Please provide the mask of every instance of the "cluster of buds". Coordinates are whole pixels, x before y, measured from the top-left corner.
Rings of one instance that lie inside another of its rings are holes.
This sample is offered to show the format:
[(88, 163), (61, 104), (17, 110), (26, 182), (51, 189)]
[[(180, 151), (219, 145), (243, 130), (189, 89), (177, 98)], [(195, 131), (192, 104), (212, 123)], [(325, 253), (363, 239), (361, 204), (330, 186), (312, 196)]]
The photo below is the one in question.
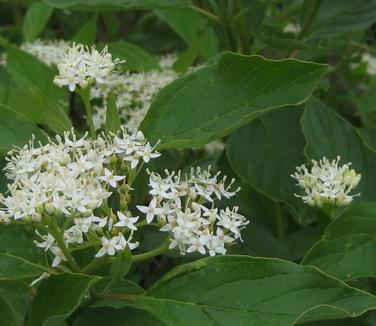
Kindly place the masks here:
[(351, 195), (350, 193), (358, 184), (361, 178), (361, 175), (356, 173), (355, 170), (350, 168), (351, 163), (349, 163), (339, 166), (340, 157), (338, 155), (337, 159), (330, 161), (325, 157), (318, 162), (312, 159), (312, 166), (310, 172), (305, 165), (296, 168), (296, 173), (290, 176), (297, 180), (297, 185), (304, 191), (304, 195), (294, 194), (298, 197), (302, 198), (304, 202), (311, 206), (323, 207), (327, 205), (334, 206), (341, 206), (348, 205), (356, 195)]

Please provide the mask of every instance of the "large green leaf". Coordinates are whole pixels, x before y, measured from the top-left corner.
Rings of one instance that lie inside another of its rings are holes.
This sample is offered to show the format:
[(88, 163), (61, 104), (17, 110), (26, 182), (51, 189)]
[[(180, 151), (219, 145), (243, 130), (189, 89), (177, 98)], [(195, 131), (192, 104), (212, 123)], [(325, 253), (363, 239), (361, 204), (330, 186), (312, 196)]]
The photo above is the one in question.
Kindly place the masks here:
[(0, 88), (0, 103), (21, 114), (33, 122), (37, 124), (47, 125), (51, 130), (61, 135), (65, 130), (69, 130), (71, 127), (71, 123), (66, 114), (60, 106), (55, 105), (54, 101), (43, 95), (40, 90), (28, 88), (10, 88), (6, 89)]
[(303, 111), (301, 107), (288, 107), (268, 113), (259, 118), (252, 121), (235, 132), (231, 135), (228, 141), (228, 158), (235, 172), (247, 182), (263, 193), (276, 200), (280, 200), (292, 204), (296, 202), (296, 198), (294, 194), (296, 191), (295, 181), (290, 175), (294, 172), (295, 168), (305, 162), (305, 158), (303, 152), (305, 145), (304, 137), (300, 125), (300, 121)]
[(53, 69), (42, 62), (32, 55), (23, 51), (16, 47), (6, 43), (7, 64), (6, 66), (8, 71), (20, 87), (39, 88), (45, 96), (55, 101), (56, 105), (60, 105), (62, 107), (66, 107), (67, 105), (68, 94), (66, 90), (58, 87), (54, 85), (53, 80), (56, 73)]
[(362, 202), (353, 205), (342, 214), (328, 226), (321, 240), (317, 242), (307, 254), (302, 263), (316, 266), (325, 272), (336, 277), (346, 281), (356, 278), (365, 277), (376, 277), (376, 240), (375, 236), (376, 224), (376, 202)]
[(135, 71), (145, 71), (156, 70), (160, 69), (159, 63), (157, 59), (151, 54), (139, 47), (127, 42), (120, 41), (108, 44), (109, 53), (110, 52), (114, 58), (119, 58), (126, 61), (120, 65), (126, 70)]
[(187, 0), (45, 0), (43, 1), (54, 7), (62, 9), (92, 10), (118, 10), (123, 9), (127, 10), (142, 9), (165, 8), (172, 7), (189, 5), (191, 1)]
[(23, 325), (28, 307), (29, 302), (31, 293), (31, 289), (28, 283), (24, 281), (11, 281), (0, 281), (0, 325)]
[(28, 9), (25, 16), (23, 24), (23, 33), (25, 41), (31, 41), (38, 37), (42, 33), (50, 18), (54, 9), (47, 4), (38, 2), (34, 2)]
[(209, 21), (208, 21), (201, 15), (194, 10), (188, 7), (183, 8), (173, 8), (158, 10), (157, 14), (173, 28), (178, 33), (187, 44), (191, 53), (193, 52), (197, 55), (193, 57), (192, 64), (198, 55), (201, 55), (205, 59), (209, 59), (218, 52), (218, 41)]
[(47, 264), (46, 255), (42, 249), (36, 247), (33, 242), (34, 232), (25, 226), (7, 225), (0, 225), (0, 279), (12, 280), (35, 277), (44, 272), (49, 271)]
[(82, 325), (99, 326), (107, 325), (116, 326), (162, 326), (166, 324), (156, 318), (148, 312), (138, 310), (133, 308), (117, 309), (106, 307), (107, 308), (93, 309), (88, 309), (82, 314), (74, 321), (73, 326), (84, 326)]
[(268, 60), (256, 55), (248, 56), (227, 53), (222, 56), (219, 63), (203, 68), (172, 83), (159, 93), (142, 123), (141, 128), (150, 141), (156, 142), (159, 138), (162, 142), (160, 148), (173, 148), (197, 146), (226, 135), (252, 119), (280, 106), (299, 104), (308, 98), (325, 70), (327, 66), (292, 59), (279, 61), (275, 60)]
[[(308, 36), (331, 37), (340, 34), (348, 32), (360, 31), (365, 29), (376, 21), (376, 2), (372, 0), (331, 0), (329, 1), (320, 1), (319, 6), (305, 34)], [(302, 24), (304, 25), (309, 18), (309, 13), (315, 1), (305, 0), (302, 17)]]
[(78, 43), (84, 44), (90, 46), (91, 46), (96, 43), (95, 42), (97, 33), (97, 24), (98, 16), (96, 13), (86, 22), (82, 26), (76, 33), (73, 37), (72, 41)]
[(41, 129), (40, 129), (32, 122), (25, 117), (7, 107), (0, 105), (0, 157), (4, 155), (15, 145), (22, 146), (30, 140), (33, 134), (37, 141), (44, 141), (47, 139), (46, 136)]
[(358, 130), (347, 121), (335, 112), (316, 99), (312, 99), (307, 104), (302, 119), (302, 125), (307, 144), (305, 151), (308, 157), (312, 159), (318, 160), (325, 156), (329, 159), (335, 159), (339, 154), (343, 163), (352, 162), (352, 167), (363, 176), (360, 182), (354, 193), (361, 192), (361, 196), (354, 198), (357, 200), (376, 200), (376, 184), (374, 180), (376, 177), (376, 153), (367, 146), (365, 144), (363, 139), (359, 134)]
[(88, 291), (100, 278), (98, 277), (81, 274), (62, 274), (54, 275), (41, 283), (33, 302), (27, 325), (30, 326), (48, 326), (61, 325), (64, 321), (79, 305)]
[(326, 275), (314, 267), (299, 265), (278, 259), (256, 258), (244, 256), (223, 256), (212, 258), (208, 258), (178, 267), (167, 274), (150, 289), (145, 296), (141, 296), (134, 299), (135, 304), (171, 325), (236, 325), (281, 326), (310, 321), (358, 316), (369, 310), (376, 308), (376, 297), (370, 294), (348, 286), (344, 283)]

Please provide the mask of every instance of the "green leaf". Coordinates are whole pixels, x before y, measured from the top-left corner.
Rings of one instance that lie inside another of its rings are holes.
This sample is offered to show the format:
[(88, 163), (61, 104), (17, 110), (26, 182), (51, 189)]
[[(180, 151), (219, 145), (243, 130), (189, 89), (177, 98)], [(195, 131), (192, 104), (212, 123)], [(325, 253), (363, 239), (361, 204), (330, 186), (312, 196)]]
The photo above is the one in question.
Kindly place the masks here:
[(54, 7), (62, 9), (81, 10), (117, 10), (122, 9), (126, 10), (145, 9), (163, 8), (183, 6), (190, 5), (190, 0), (63, 0), (45, 0), (43, 1)]
[(159, 63), (156, 57), (137, 46), (127, 42), (121, 41), (117, 42), (113, 42), (108, 45), (109, 52), (112, 54), (113, 58), (119, 58), (125, 60), (121, 65), (123, 69), (131, 71), (145, 71), (156, 70), (160, 69)]
[[(376, 21), (376, 2), (372, 0), (332, 0), (328, 1), (320, 1), (318, 9), (305, 33), (306, 36), (315, 37), (320, 37), (329, 38), (343, 33), (360, 31), (364, 30)], [(314, 2), (310, 0), (305, 0), (301, 16), (303, 26), (308, 18), (308, 13), (310, 8)]]
[(73, 326), (80, 326), (84, 325), (97, 326), (109, 325), (114, 326), (162, 326), (167, 325), (156, 318), (148, 312), (142, 311), (132, 308), (118, 309), (108, 308), (93, 309), (89, 309), (85, 311), (74, 321)]
[(357, 129), (335, 112), (316, 99), (312, 99), (307, 104), (302, 119), (302, 125), (307, 144), (305, 152), (309, 158), (317, 160), (326, 157), (329, 159), (334, 159), (340, 154), (342, 164), (352, 161), (352, 166), (358, 174), (359, 172), (362, 176), (361, 180), (354, 192), (362, 194), (354, 200), (376, 200), (376, 183), (373, 181), (376, 176), (376, 153), (367, 146), (365, 144)]
[(17, 83), (20, 87), (39, 88), (45, 96), (50, 98), (63, 109), (68, 105), (67, 99), (68, 99), (67, 92), (66, 90), (58, 87), (53, 84), (53, 80), (56, 73), (53, 69), (42, 62), (32, 55), (21, 50), (14, 46), (8, 44), (6, 47), (7, 59), (7, 69)]
[(47, 264), (46, 255), (44, 251), (39, 248), (37, 248), (33, 242), (34, 235), (34, 231), (25, 226), (7, 225), (0, 225), (0, 280), (12, 280), (36, 277), (37, 276), (44, 272), (49, 271)]
[(210, 22), (206, 20), (203, 16), (191, 8), (187, 7), (182, 8), (172, 8), (160, 10), (156, 12), (158, 16), (168, 23), (172, 28), (186, 43), (191, 53), (195, 53), (202, 56), (203, 58), (208, 60), (218, 52), (218, 40), (211, 26)]
[(66, 114), (60, 106), (58, 106), (37, 89), (25, 88), (7, 88), (9, 89), (0, 88), (0, 103), (5, 105), (12, 110), (17, 112), (33, 122), (37, 124), (42, 124), (48, 126), (53, 131), (61, 135), (65, 130), (69, 130), (71, 127), (71, 123)]
[(95, 44), (96, 37), (97, 31), (97, 21), (98, 15), (96, 12), (77, 32), (73, 37), (72, 41), (78, 43), (84, 44), (90, 46), (94, 44)]
[[(31, 289), (28, 283), (24, 281), (0, 281), (0, 325), (23, 325), (27, 311), (29, 303), (31, 293)], [(9, 324), (4, 322), (7, 317), (10, 322)]]
[(353, 288), (338, 280), (328, 276), (314, 267), (297, 265), (293, 263), (277, 259), (257, 258), (242, 256), (222, 256), (220, 257), (208, 258), (178, 267), (168, 273), (151, 288), (146, 295), (135, 298), (134, 303), (141, 308), (146, 310), (170, 325), (238, 325), (266, 325), (288, 326), (298, 323), (327, 319), (335, 319), (347, 317), (356, 317), (376, 307), (376, 297), (366, 292)]
[(53, 11), (52, 7), (44, 3), (39, 2), (35, 2), (31, 4), (26, 13), (23, 24), (23, 34), (25, 41), (32, 41), (38, 37), (43, 31), (49, 20), (51, 16)]
[(305, 257), (302, 263), (306, 265), (312, 265), (316, 266), (325, 272), (335, 277), (346, 281), (362, 277), (376, 277), (376, 240), (375, 236), (376, 224), (376, 202), (360, 202), (350, 207), (328, 226), (321, 240), (315, 244)]
[(306, 145), (300, 124), (300, 120), (303, 112), (301, 107), (287, 107), (282, 109), (270, 112), (252, 121), (235, 132), (231, 135), (228, 141), (228, 158), (235, 172), (244, 180), (263, 193), (275, 200), (283, 201), (292, 205), (296, 204), (297, 200), (294, 194), (297, 190), (295, 185), (296, 181), (290, 176), (294, 171), (296, 166), (299, 166), (306, 161), (303, 152), (305, 145)]
[(28, 142), (31, 139), (32, 135), (35, 135), (35, 141), (46, 141), (47, 139), (46, 135), (32, 122), (20, 114), (3, 105), (0, 105), (0, 156), (4, 155), (15, 145), (22, 146)]
[(116, 280), (120, 280), (124, 278), (126, 276), (130, 269), (132, 264), (131, 260), (132, 258), (132, 254), (128, 246), (126, 249), (117, 253), (115, 261), (112, 263), (111, 268), (111, 275), (112, 279)]
[(376, 101), (376, 81), (374, 81), (374, 82), (370, 84), (367, 90), (359, 99), (359, 101), (357, 97), (357, 109), (359, 113), (362, 120), (363, 125), (367, 127), (372, 127), (376, 126), (376, 109), (374, 104)]
[(100, 278), (95, 276), (91, 276), (82, 274), (72, 274), (62, 273), (64, 274), (53, 275), (42, 283), (39, 287), (31, 308), (31, 310), (27, 325), (30, 326), (49, 326), (60, 325), (79, 305), (83, 300), (85, 295), (88, 291)]
[(109, 93), (107, 100), (106, 121), (106, 129), (107, 133), (111, 132), (115, 133), (120, 130), (121, 123), (119, 113), (116, 104), (116, 97), (113, 93)]
[(268, 60), (256, 55), (246, 56), (228, 53), (223, 55), (218, 64), (208, 66), (175, 81), (162, 90), (157, 96), (141, 125), (141, 129), (149, 140), (154, 144), (159, 138), (162, 142), (159, 148), (177, 148), (198, 146), (224, 136), (253, 119), (273, 109), (290, 104), (299, 104), (308, 98), (319, 80), (326, 69), (326, 65), (304, 62), (292, 59), (278, 61), (274, 60)]

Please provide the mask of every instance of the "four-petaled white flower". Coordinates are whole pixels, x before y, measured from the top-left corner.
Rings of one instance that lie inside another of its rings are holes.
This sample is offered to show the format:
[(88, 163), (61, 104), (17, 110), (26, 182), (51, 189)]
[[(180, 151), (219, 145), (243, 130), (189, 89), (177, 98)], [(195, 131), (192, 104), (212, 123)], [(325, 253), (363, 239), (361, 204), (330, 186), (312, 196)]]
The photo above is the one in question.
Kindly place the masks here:
[(117, 236), (113, 236), (109, 241), (106, 237), (102, 237), (101, 242), (102, 240), (102, 247), (97, 253), (95, 256), (96, 258), (101, 257), (107, 254), (111, 256), (115, 255), (115, 253), (116, 251), (121, 249), (122, 247), (119, 243), (119, 237)]
[(136, 231), (137, 229), (137, 227), (135, 225), (139, 218), (138, 216), (136, 217), (132, 217), (130, 216), (130, 212), (126, 212), (129, 214), (125, 215), (121, 212), (119, 211), (118, 210), (117, 215), (119, 219), (119, 222), (116, 223), (115, 226), (120, 227), (127, 227), (128, 229)]
[(150, 201), (149, 206), (143, 206), (137, 205), (137, 208), (142, 212), (146, 214), (146, 219), (148, 224), (150, 224), (153, 220), (156, 215), (159, 215), (163, 213), (164, 212), (163, 208), (157, 206), (157, 198), (155, 197)]
[(117, 182), (122, 180), (126, 177), (124, 176), (119, 176), (113, 175), (113, 173), (109, 170), (106, 167), (104, 170), (104, 176), (99, 177), (99, 179), (104, 181), (110, 185), (111, 187), (116, 188), (117, 186)]

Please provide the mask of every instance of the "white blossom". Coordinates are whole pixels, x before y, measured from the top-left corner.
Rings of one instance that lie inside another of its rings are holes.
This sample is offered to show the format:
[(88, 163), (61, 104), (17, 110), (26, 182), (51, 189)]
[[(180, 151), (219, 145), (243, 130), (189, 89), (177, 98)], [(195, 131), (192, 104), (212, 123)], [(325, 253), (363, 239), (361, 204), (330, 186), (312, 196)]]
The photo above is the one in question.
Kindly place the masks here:
[(118, 59), (113, 60), (111, 55), (106, 47), (100, 52), (96, 50), (94, 46), (89, 48), (81, 44), (73, 44), (61, 58), (60, 62), (57, 65), (58, 73), (53, 82), (60, 87), (67, 86), (72, 93), (78, 87), (85, 88), (89, 85), (90, 81), (103, 82), (107, 76), (113, 73), (116, 64), (123, 62)]
[(136, 231), (137, 229), (137, 227), (135, 225), (139, 218), (138, 216), (136, 217), (131, 217), (130, 214), (129, 210), (126, 215), (119, 211), (118, 210), (117, 215), (119, 219), (119, 222), (116, 223), (115, 226), (120, 227), (127, 227), (128, 229)]
[(356, 173), (355, 170), (350, 168), (351, 163), (349, 163), (339, 166), (340, 157), (338, 155), (337, 159), (330, 161), (325, 157), (318, 162), (312, 159), (312, 166), (310, 170), (304, 165), (297, 167), (295, 173), (291, 176), (298, 181), (297, 185), (304, 191), (304, 195), (294, 194), (298, 197), (302, 198), (304, 202), (311, 206), (316, 206), (321, 207), (325, 205), (339, 206), (348, 205), (353, 199), (353, 197), (358, 195), (351, 195), (350, 193), (358, 184), (361, 178), (361, 175)]
[(197, 168), (191, 170), (190, 175), (183, 175), (180, 171), (176, 173), (167, 171), (164, 178), (155, 173), (150, 173), (149, 184), (151, 188), (149, 194), (153, 196), (148, 206), (136, 206), (140, 211), (146, 215), (147, 222), (151, 223), (156, 217), (161, 231), (170, 233), (170, 249), (178, 247), (182, 254), (196, 252), (213, 255), (226, 253), (225, 245), (241, 238), (240, 232), (249, 222), (240, 214), (237, 207), (223, 209), (219, 209), (214, 206), (215, 201), (224, 197), (231, 198), (239, 189), (234, 190), (230, 189), (234, 181), (226, 182), (226, 177), (219, 178), (220, 173), (212, 174), (207, 170)]

